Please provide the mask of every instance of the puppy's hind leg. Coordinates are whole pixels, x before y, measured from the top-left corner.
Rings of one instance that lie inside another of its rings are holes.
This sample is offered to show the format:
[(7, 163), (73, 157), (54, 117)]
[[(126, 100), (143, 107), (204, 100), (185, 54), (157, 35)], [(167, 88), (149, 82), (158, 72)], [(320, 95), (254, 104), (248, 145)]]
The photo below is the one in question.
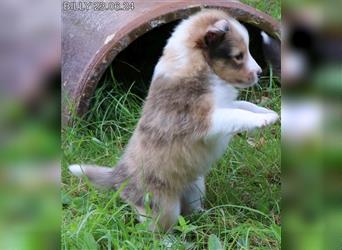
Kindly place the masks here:
[(136, 208), (137, 215), (137, 219), (138, 219), (140, 223), (144, 223), (149, 216), (148, 215), (146, 212), (145, 208), (138, 206), (134, 206), (135, 210)]
[(181, 211), (182, 215), (188, 215), (192, 213), (193, 212), (200, 211), (204, 210), (203, 206), (204, 202), (205, 188), (205, 180), (203, 176), (200, 176), (198, 179), (186, 187), (182, 194), (181, 203)]
[(153, 216), (154, 224), (153, 224), (151, 229), (154, 231), (159, 230), (164, 232), (168, 231), (177, 223), (179, 215), (180, 215), (180, 198), (176, 195), (171, 195), (161, 194), (154, 198)]

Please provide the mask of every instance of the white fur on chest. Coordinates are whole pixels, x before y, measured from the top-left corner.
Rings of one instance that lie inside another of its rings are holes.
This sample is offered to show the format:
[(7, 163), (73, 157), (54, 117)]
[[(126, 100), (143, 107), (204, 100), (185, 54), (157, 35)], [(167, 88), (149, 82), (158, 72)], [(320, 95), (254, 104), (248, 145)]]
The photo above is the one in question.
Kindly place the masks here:
[(232, 86), (227, 83), (216, 75), (212, 74), (214, 75), (210, 76), (210, 80), (212, 84), (212, 89), (214, 101), (214, 109), (221, 108), (226, 108), (232, 106), (233, 101), (235, 101), (238, 95), (238, 91)]
[[(238, 91), (232, 86), (228, 84), (216, 75), (212, 75), (210, 78), (212, 85), (212, 90), (214, 102), (214, 109), (211, 115), (212, 117), (216, 115), (216, 110), (221, 109), (227, 108), (231, 107), (233, 103), (236, 99), (238, 95)], [(211, 135), (210, 130), (216, 130), (216, 127), (221, 126), (221, 124), (213, 123), (215, 119), (211, 119), (212, 121), (208, 137), (206, 138), (206, 142), (210, 148), (213, 159), (213, 162), (219, 159), (223, 155), (226, 150), (230, 140), (233, 136), (230, 134), (219, 134)]]

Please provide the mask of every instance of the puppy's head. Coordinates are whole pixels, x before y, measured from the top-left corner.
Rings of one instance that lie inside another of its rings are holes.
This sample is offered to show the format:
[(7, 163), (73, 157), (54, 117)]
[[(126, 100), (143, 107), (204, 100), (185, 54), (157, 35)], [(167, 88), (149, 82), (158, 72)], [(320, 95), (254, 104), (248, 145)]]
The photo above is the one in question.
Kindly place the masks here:
[(242, 88), (251, 86), (256, 83), (261, 72), (261, 69), (249, 52), (249, 36), (245, 27), (234, 19), (222, 19), (217, 21), (208, 28), (202, 41), (202, 47), (205, 57), (212, 69), (219, 77), (236, 87)]

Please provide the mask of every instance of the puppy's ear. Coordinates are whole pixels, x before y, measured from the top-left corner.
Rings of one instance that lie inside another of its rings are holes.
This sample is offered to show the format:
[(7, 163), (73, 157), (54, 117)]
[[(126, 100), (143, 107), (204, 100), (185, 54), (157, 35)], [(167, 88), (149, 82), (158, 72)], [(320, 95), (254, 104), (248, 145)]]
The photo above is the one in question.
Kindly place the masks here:
[(222, 41), (226, 32), (229, 31), (229, 25), (227, 20), (223, 19), (221, 19), (208, 28), (208, 29), (204, 37), (204, 42), (207, 48), (217, 44)]

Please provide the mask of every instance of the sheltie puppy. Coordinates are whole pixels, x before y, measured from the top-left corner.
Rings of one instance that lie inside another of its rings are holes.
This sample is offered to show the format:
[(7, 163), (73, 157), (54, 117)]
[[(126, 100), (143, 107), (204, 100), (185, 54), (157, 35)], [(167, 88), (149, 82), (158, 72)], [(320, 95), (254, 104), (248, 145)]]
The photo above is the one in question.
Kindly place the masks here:
[(205, 177), (213, 163), (223, 155), (232, 136), (237, 133), (252, 130), (273, 124), (279, 118), (275, 112), (245, 101), (236, 101), (238, 93), (237, 88), (245, 88), (257, 83), (261, 69), (249, 52), (249, 35), (244, 26), (224, 12), (217, 10), (204, 10), (184, 20), (177, 26), (164, 49), (161, 57), (155, 68), (148, 94), (145, 101), (141, 117), (121, 159), (114, 168), (110, 168), (87, 165), (72, 165), (68, 168), (76, 176), (86, 176), (97, 186), (117, 189), (122, 186), (121, 198), (132, 205), (138, 211), (141, 221), (146, 215), (146, 193), (151, 194), (148, 204), (152, 210), (153, 223), (152, 230), (167, 231), (176, 223), (179, 215), (203, 209), (203, 199), (205, 192)]

